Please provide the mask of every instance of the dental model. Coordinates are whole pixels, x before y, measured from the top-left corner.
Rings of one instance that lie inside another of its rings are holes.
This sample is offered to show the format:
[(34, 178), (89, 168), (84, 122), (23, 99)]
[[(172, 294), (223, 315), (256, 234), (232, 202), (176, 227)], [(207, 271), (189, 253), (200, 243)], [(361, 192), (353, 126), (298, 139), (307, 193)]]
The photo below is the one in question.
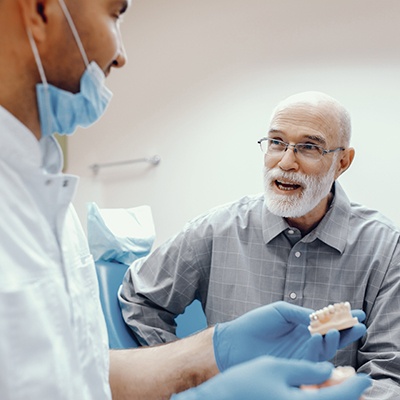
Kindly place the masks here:
[(352, 376), (356, 373), (354, 368), (350, 366), (339, 366), (334, 369), (330, 378), (319, 387), (326, 387), (336, 385), (344, 381)]
[(358, 318), (352, 317), (350, 303), (348, 302), (342, 302), (340, 303), (336, 303), (315, 312), (310, 315), (310, 324), (308, 328), (311, 334), (319, 333), (322, 335), (324, 335), (331, 329), (343, 330), (352, 327), (358, 323)]
[(334, 369), (329, 379), (323, 383), (319, 385), (302, 385), (301, 388), (307, 390), (318, 389), (331, 386), (336, 385), (355, 375), (355, 370), (353, 367), (349, 366), (339, 366)]

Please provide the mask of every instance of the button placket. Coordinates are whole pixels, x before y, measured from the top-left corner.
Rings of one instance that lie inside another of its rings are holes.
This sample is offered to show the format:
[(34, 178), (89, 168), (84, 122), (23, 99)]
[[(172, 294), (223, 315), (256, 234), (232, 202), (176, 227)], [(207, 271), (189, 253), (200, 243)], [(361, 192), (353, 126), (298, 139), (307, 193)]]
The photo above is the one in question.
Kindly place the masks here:
[(305, 274), (306, 263), (305, 250), (306, 244), (301, 242), (297, 242), (293, 247), (289, 254), (287, 267), (284, 296), (285, 300), (291, 303), (301, 305), (302, 303)]

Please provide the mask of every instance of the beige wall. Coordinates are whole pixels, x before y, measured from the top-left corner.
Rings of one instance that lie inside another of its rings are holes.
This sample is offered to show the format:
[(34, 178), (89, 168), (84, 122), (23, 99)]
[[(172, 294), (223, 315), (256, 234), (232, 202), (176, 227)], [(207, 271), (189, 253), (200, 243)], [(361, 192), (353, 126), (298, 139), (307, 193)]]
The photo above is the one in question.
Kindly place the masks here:
[[(278, 101), (291, 94), (306, 90), (321, 90), (337, 98), (349, 109), (353, 118), (353, 144), (356, 149), (356, 157), (352, 168), (340, 179), (352, 200), (377, 208), (400, 224), (399, 198), (400, 100), (400, 2), (396, 0), (152, 0), (135, 0), (122, 27), (129, 59), (127, 67), (111, 74), (107, 84), (114, 93), (114, 98), (106, 115), (94, 126), (70, 137), (68, 144), (68, 172), (82, 176), (75, 204), (84, 225), (86, 201), (96, 201), (100, 207), (132, 207), (148, 203), (152, 208), (156, 226), (158, 244), (180, 229), (188, 219), (216, 205), (262, 190), (262, 155), (255, 142), (266, 133), (270, 111)], [(88, 166), (94, 163), (118, 161), (155, 155), (161, 155), (161, 163), (155, 168), (143, 163), (104, 169), (95, 177)]]

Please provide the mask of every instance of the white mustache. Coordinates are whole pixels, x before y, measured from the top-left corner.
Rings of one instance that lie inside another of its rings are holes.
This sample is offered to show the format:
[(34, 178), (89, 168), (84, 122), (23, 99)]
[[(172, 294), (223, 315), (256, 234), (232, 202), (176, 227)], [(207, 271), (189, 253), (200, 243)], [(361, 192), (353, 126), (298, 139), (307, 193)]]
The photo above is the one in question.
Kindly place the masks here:
[(305, 188), (310, 184), (310, 178), (306, 175), (302, 173), (298, 172), (297, 173), (291, 172), (285, 172), (275, 168), (268, 170), (266, 168), (264, 173), (265, 177), (270, 183), (276, 180), (285, 182), (289, 182), (293, 184), (299, 185)]

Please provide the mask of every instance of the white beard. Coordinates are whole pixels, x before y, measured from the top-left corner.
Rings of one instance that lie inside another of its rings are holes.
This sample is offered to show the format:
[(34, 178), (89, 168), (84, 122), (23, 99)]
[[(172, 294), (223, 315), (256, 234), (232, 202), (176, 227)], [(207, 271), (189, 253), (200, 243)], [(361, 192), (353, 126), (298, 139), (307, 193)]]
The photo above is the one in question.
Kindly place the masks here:
[[(296, 218), (304, 216), (316, 207), (330, 192), (334, 179), (336, 163), (336, 157), (333, 162), (327, 174), (320, 176), (311, 176), (300, 173), (282, 171), (278, 168), (270, 169), (264, 166), (264, 185), (266, 205), (270, 212), (276, 215), (287, 218)], [(300, 193), (284, 195), (275, 193), (272, 186), (276, 180), (285, 181), (301, 185), (302, 189)]]

